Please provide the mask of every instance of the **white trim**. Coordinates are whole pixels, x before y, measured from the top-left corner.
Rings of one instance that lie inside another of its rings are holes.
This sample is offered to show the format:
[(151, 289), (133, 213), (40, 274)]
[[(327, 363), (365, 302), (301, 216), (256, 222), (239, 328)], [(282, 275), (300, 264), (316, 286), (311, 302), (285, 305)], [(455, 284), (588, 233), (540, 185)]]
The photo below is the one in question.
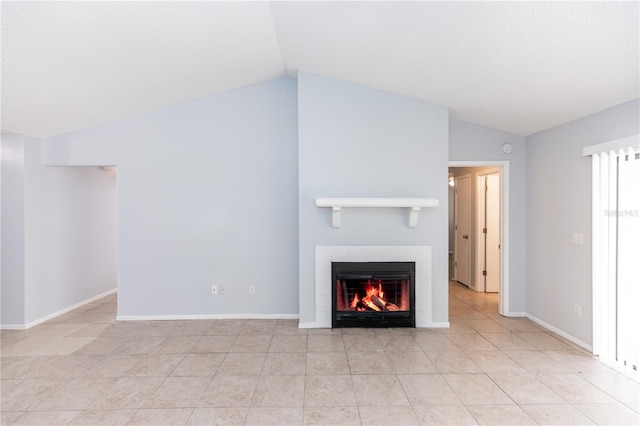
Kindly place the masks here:
[(554, 333), (562, 337), (591, 352), (593, 352), (592, 346), (558, 329), (538, 318), (530, 314), (526, 314), (526, 317), (537, 324)]
[(3, 329), (11, 330), (9, 329), (18, 330), (25, 330), (62, 315), (74, 310), (80, 307), (117, 292), (117, 288), (108, 291), (75, 304), (71, 306), (58, 311), (40, 318), (25, 325), (15, 324), (0, 325), (0, 329), (5, 330)]
[(26, 330), (25, 325), (21, 324), (4, 324), (0, 325), (0, 330)]
[(509, 195), (510, 187), (510, 174), (509, 172), (510, 164), (508, 160), (479, 160), (475, 161), (449, 161), (448, 167), (489, 167), (496, 166), (500, 167), (500, 188), (501, 220), (502, 229), (501, 230), (501, 272), (499, 294), (499, 314), (505, 316), (509, 316), (510, 306), (509, 292), (510, 288), (510, 222), (509, 218), (510, 204), (509, 206), (510, 199)]
[(507, 312), (503, 314), (503, 315), (507, 317), (525, 317), (528, 315), (524, 312)]
[(583, 156), (588, 156), (604, 152), (615, 151), (623, 149), (640, 145), (640, 135), (637, 134), (627, 137), (594, 145), (588, 146), (583, 148), (582, 153)]
[(120, 315), (115, 319), (118, 321), (160, 321), (183, 320), (205, 320), (248, 319), (280, 320), (299, 319), (299, 314), (246, 314), (218, 314), (196, 315)]
[(429, 326), (429, 328), (450, 328), (450, 323), (448, 322), (431, 322)]
[(299, 328), (302, 329), (308, 329), (327, 328), (317, 324), (316, 322), (300, 322), (299, 324)]

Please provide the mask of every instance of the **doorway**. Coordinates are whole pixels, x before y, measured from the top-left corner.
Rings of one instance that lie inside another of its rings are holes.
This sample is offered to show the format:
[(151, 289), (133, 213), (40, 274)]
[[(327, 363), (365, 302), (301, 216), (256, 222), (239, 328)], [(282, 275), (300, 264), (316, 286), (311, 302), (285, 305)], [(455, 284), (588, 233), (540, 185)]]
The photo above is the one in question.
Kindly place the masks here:
[[(508, 182), (509, 174), (508, 161), (498, 161), (488, 162), (477, 161), (463, 162), (449, 162), (449, 184), (453, 183), (454, 188), (449, 192), (453, 199), (450, 203), (450, 267), (452, 280), (459, 282), (475, 291), (498, 293), (499, 301), (498, 310), (501, 315), (509, 316), (509, 279), (508, 275), (509, 257), (508, 233), (509, 229), (508, 204)], [(468, 278), (465, 271), (469, 271)]]

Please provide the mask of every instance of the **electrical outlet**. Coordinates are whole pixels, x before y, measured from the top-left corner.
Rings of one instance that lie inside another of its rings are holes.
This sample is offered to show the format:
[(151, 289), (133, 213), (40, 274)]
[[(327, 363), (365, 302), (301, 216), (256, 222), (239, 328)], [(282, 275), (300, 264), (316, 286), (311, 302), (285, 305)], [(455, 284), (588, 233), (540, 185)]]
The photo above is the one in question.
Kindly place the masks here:
[(581, 317), (582, 315), (582, 309), (581, 305), (577, 304), (574, 304), (574, 313), (576, 316)]
[(211, 290), (211, 294), (214, 295), (218, 295), (218, 286), (216, 285), (212, 285)]
[(249, 294), (251, 295), (255, 295), (255, 285), (250, 285), (249, 288)]
[(580, 245), (584, 243), (584, 234), (578, 233), (573, 233), (572, 238), (572, 240), (573, 244), (577, 244)]

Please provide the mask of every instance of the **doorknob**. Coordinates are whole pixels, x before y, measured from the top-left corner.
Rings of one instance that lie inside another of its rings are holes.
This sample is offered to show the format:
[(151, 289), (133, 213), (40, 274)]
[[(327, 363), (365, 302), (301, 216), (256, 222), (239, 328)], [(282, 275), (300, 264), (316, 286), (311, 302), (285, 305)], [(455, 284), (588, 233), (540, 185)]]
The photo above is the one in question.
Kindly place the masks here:
[(466, 234), (462, 236), (464, 239), (468, 239), (468, 235)]

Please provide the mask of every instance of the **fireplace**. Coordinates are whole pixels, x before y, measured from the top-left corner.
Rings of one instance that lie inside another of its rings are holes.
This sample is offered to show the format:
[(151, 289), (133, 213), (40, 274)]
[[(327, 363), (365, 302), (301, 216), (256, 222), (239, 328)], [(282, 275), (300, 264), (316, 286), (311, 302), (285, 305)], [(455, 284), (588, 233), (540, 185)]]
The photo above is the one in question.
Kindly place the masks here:
[(336, 328), (345, 327), (415, 327), (415, 262), (332, 262), (332, 327)]

